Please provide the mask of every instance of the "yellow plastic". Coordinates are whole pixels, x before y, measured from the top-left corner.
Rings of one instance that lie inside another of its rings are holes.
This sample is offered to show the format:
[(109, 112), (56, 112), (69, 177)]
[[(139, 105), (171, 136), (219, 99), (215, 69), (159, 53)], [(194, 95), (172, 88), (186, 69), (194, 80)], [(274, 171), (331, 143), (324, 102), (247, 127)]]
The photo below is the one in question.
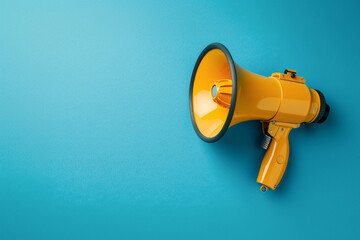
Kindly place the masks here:
[(193, 107), (194, 117), (200, 132), (205, 136), (209, 138), (216, 136), (220, 131), (224, 125), (229, 111), (229, 107), (225, 107), (215, 101), (212, 95), (213, 86), (221, 80), (224, 79), (228, 79), (231, 83), (231, 74), (229, 64), (225, 55), (220, 49), (215, 49), (208, 52), (204, 57), (198, 67), (194, 81), (193, 89), (192, 93), (193, 97)]
[(280, 123), (276, 122), (273, 122), (268, 125), (268, 134), (273, 137), (269, 147), (265, 155), (261, 165), (257, 180), (257, 182), (273, 190), (277, 187), (284, 173), (287, 166), (289, 154), (289, 145), (288, 136), (290, 132), (293, 128), (298, 128), (299, 124)]
[(195, 73), (191, 98), (192, 102), (192, 109), (196, 126), (202, 135), (208, 138), (216, 137), (222, 130), (232, 105), (232, 93), (233, 83), (236, 82), (236, 96), (235, 106), (230, 126), (249, 120), (262, 120), (264, 133), (272, 136), (272, 140), (261, 165), (257, 180), (262, 186), (260, 191), (266, 191), (268, 187), (273, 190), (277, 187), (286, 169), (289, 155), (289, 145), (288, 136), (291, 130), (299, 127), (301, 123), (310, 123), (314, 121), (319, 113), (320, 107), (320, 97), (316, 91), (307, 87), (304, 78), (296, 75), (296, 71), (288, 69), (286, 74), (282, 73), (274, 73), (269, 77), (260, 76), (244, 69), (235, 63), (236, 75), (236, 81), (232, 78), (230, 62), (221, 49), (212, 49), (205, 54), (201, 60)]

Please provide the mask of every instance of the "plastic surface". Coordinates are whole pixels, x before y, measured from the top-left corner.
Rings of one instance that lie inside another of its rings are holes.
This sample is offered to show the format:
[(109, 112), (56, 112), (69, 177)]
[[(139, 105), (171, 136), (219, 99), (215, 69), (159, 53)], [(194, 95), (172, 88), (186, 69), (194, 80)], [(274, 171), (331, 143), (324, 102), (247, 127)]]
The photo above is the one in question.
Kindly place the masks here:
[[(190, 85), (189, 96), (190, 113), (193, 126), (199, 137), (205, 141), (210, 142), (216, 141), (223, 136), (230, 124), (235, 107), (236, 93), (237, 88), (235, 67), (231, 56), (227, 49), (222, 44), (214, 43), (204, 49), (200, 55), (195, 65), (192, 76)], [(214, 91), (214, 87), (216, 87), (216, 91)]]
[(282, 178), (287, 166), (289, 155), (289, 141), (288, 136), (293, 127), (296, 128), (296, 125), (276, 123), (269, 124), (268, 130), (268, 134), (272, 136), (272, 139), (269, 147), (265, 155), (261, 164), (260, 170), (258, 175), (257, 182), (273, 190), (278, 186)]
[(325, 109), (326, 104), (324, 97), (320, 97), (318, 92), (305, 86), (305, 79), (297, 74), (295, 70), (286, 69), (284, 73), (273, 73), (270, 78), (252, 73), (234, 63), (228, 50), (222, 45), (218, 43), (214, 43), (205, 48), (198, 59), (192, 75), (189, 94), (190, 110), (193, 125), (196, 132), (204, 141), (213, 142), (222, 137), (228, 127), (248, 120), (260, 120), (268, 126), (266, 130), (273, 138), (261, 165), (257, 181), (267, 187), (273, 190), (278, 186), (286, 169), (289, 156), (289, 145), (288, 136), (291, 129), (299, 127), (303, 123), (312, 123), (322, 113), (321, 109)]

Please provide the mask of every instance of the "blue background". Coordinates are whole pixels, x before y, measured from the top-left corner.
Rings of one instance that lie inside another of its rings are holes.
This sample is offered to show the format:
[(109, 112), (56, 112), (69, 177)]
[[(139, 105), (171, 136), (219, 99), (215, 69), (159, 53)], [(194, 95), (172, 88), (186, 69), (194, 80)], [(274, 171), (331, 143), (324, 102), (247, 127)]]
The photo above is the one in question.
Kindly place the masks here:
[[(359, 2), (353, 1), (302, 1), (295, 4), (284, 1), (76, 1), (0, 1), (0, 239), (308, 239), (313, 238), (342, 239), (359, 239), (360, 197), (359, 177), (360, 161), (359, 146), (360, 28)], [(306, 126), (292, 132), (290, 137), (291, 153), (287, 171), (277, 190), (260, 193), (256, 178), (264, 152), (259, 147), (262, 137), (259, 122), (248, 122), (232, 127), (218, 143), (210, 144), (201, 141), (192, 128), (188, 107), (188, 88), (193, 67), (201, 50), (210, 42), (220, 42), (227, 46), (237, 63), (250, 71), (267, 76), (287, 68), (296, 69), (299, 75), (305, 77), (308, 86), (323, 91), (331, 108), (331, 115), (325, 124)]]

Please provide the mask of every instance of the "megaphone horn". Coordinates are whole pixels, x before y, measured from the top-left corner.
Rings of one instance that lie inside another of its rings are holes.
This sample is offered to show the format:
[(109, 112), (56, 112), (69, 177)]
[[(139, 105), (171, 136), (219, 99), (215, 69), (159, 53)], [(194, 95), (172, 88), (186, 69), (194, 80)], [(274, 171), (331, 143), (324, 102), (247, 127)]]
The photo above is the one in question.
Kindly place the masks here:
[(225, 46), (219, 43), (214, 43), (207, 46), (202, 52), (197, 60), (192, 74), (189, 93), (190, 113), (194, 130), (201, 139), (207, 142), (215, 142), (223, 136), (229, 127), (244, 121), (261, 120), (264, 137), (262, 147), (267, 150), (261, 165), (257, 180), (261, 185), (261, 191), (265, 191), (269, 188), (275, 190), (281, 180), (287, 165), (289, 154), (289, 147), (288, 136), (291, 130), (300, 127), (300, 124), (321, 123), (327, 119), (330, 109), (323, 95), (320, 91), (308, 88), (303, 77), (298, 76), (295, 70), (286, 69), (284, 73), (274, 73), (269, 77), (258, 75), (246, 70), (235, 63), (231, 55)]

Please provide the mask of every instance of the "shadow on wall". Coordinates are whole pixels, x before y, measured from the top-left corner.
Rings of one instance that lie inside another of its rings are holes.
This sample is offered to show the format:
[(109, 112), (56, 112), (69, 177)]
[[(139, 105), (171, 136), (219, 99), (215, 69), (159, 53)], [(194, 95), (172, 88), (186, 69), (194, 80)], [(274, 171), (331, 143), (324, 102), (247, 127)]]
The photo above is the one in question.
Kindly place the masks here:
[(231, 175), (232, 179), (239, 183), (239, 187), (245, 184), (252, 183), (255, 187), (257, 176), (263, 156), (265, 152), (260, 147), (263, 135), (262, 133), (260, 121), (248, 121), (235, 125), (229, 129), (219, 141), (211, 144), (204, 144), (209, 159), (211, 159), (222, 168), (225, 169), (227, 175)]

